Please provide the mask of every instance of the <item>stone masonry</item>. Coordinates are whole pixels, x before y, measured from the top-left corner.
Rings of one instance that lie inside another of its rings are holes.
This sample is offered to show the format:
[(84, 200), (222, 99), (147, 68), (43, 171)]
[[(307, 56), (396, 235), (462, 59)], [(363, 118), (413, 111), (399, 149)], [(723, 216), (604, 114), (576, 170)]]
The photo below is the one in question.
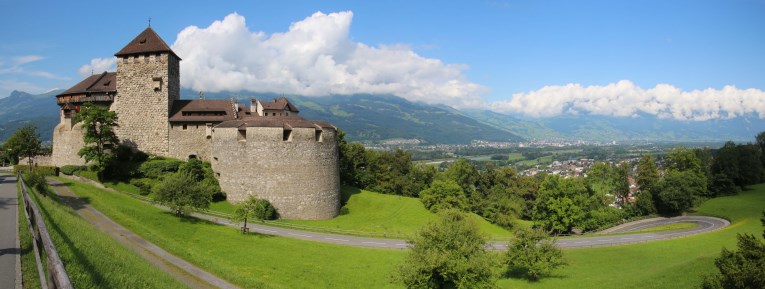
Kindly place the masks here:
[(276, 99), (272, 102), (262, 102), (253, 98), (249, 110), (232, 101), (222, 100), (180, 100), (180, 59), (151, 28), (147, 28), (117, 54), (117, 71), (90, 76), (57, 97), (57, 102), (61, 107), (61, 121), (54, 130), (52, 162), (57, 166), (85, 164), (77, 153), (84, 145), (81, 125), (72, 123), (72, 116), (86, 103), (108, 106), (117, 113), (119, 127), (114, 131), (123, 143), (147, 153), (185, 160), (192, 156), (211, 163), (222, 189), (226, 193), (230, 202), (242, 201), (253, 195), (270, 201), (283, 219), (328, 219), (338, 215), (340, 204), (340, 191), (337, 128), (324, 122), (306, 120), (299, 116), (299, 110), (285, 98)]

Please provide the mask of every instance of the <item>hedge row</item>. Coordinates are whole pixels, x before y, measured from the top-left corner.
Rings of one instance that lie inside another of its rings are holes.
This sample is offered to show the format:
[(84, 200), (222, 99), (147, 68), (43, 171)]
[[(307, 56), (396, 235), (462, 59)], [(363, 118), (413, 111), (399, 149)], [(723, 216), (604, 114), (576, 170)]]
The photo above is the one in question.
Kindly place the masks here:
[[(59, 174), (59, 168), (54, 166), (45, 166), (33, 165), (35, 166), (31, 166), (31, 169), (37, 172), (47, 176), (58, 176)], [(31, 171), (30, 170), (30, 166), (28, 165), (14, 165), (13, 169), (16, 174), (20, 172), (22, 173)]]

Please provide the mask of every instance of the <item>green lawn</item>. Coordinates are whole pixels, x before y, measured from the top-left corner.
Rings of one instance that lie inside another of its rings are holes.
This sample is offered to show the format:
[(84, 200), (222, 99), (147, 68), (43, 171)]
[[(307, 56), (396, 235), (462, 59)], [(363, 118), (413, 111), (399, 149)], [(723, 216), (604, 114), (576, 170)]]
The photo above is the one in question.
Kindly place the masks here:
[[(415, 198), (392, 195), (381, 194), (349, 187), (343, 187), (341, 191), (346, 204), (347, 214), (340, 215), (333, 219), (313, 221), (303, 220), (279, 220), (285, 223), (314, 227), (363, 232), (368, 232), (384, 234), (389, 237), (399, 238), (411, 236), (424, 224), (436, 218), (436, 215), (425, 208), (419, 199)], [(482, 231), (494, 238), (505, 238), (512, 236), (510, 232), (485, 220), (478, 215), (470, 214), (478, 222)]]
[(111, 192), (66, 179), (60, 179), (77, 195), (88, 200), (91, 205), (122, 225), (168, 251), (244, 288), (375, 288), (400, 287), (390, 281), (390, 274), (402, 259), (404, 251), (360, 248), (335, 245), (258, 234), (242, 235), (237, 229), (191, 218), (178, 218), (163, 210), (147, 204), (123, 194)]
[(612, 247), (565, 250), (565, 257), (570, 261), (570, 265), (559, 271), (552, 277), (545, 278), (536, 283), (515, 279), (502, 279), (498, 284), (503, 288), (694, 288), (699, 285), (703, 275), (713, 273), (716, 269), (713, 264), (714, 260), (719, 254), (722, 247), (735, 248), (737, 233), (750, 233), (760, 236), (763, 230), (758, 218), (765, 207), (765, 185), (760, 184), (736, 196), (725, 197), (709, 200), (699, 207), (695, 214), (724, 217), (732, 221), (732, 225), (719, 231), (670, 240)]
[(21, 201), (22, 195), (17, 183), (17, 195), (19, 199), (18, 214), (19, 237), (20, 243), (22, 272), (23, 288), (26, 289), (41, 288), (40, 281), (36, 265), (31, 235), (27, 222), (26, 214), (24, 212), (24, 208)]
[(694, 228), (698, 227), (698, 223), (688, 222), (681, 222), (677, 223), (674, 223), (650, 227), (638, 230), (631, 231), (628, 233), (640, 233), (655, 232), (670, 231), (685, 230)]
[[(38, 197), (35, 193), (31, 195), (40, 210), (47, 227), (72, 284), (76, 288), (187, 288), (186, 286), (149, 263), (144, 259), (106, 234), (100, 231), (91, 224), (77, 215), (71, 208), (64, 204), (56, 197)], [(25, 269), (30, 263), (34, 266), (34, 257), (23, 259)], [(26, 229), (26, 223), (23, 228)]]
[[(88, 199), (92, 205), (130, 229), (169, 251), (243, 287), (298, 288), (378, 288), (401, 287), (390, 282), (390, 276), (406, 252), (400, 251), (358, 248), (261, 235), (242, 236), (236, 229), (189, 218), (179, 219), (164, 211), (124, 195), (109, 192), (64, 180), (79, 195)], [(693, 288), (698, 285), (703, 275), (714, 272), (713, 260), (718, 256), (722, 247), (735, 248), (736, 233), (752, 233), (759, 236), (763, 230), (759, 222), (760, 213), (765, 207), (765, 185), (757, 185), (737, 196), (719, 198), (708, 201), (698, 208), (696, 214), (725, 217), (733, 222), (730, 227), (710, 233), (670, 240), (613, 247), (564, 250), (570, 265), (557, 271), (554, 276), (544, 278), (538, 282), (529, 282), (523, 279), (502, 278), (497, 284), (501, 288)], [(387, 202), (387, 197), (398, 198), (402, 197), (375, 194), (362, 191), (351, 196), (369, 194), (370, 201)]]

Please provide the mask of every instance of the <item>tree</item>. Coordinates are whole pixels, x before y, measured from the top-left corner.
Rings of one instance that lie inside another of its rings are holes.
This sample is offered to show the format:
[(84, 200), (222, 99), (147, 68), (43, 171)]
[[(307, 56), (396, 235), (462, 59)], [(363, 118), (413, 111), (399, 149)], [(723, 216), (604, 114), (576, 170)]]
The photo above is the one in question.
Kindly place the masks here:
[[(733, 251), (723, 248), (720, 256), (715, 260), (715, 264), (718, 269), (719, 273), (712, 275), (706, 276), (702, 284), (702, 288), (707, 289), (728, 288), (765, 288), (765, 252), (765, 242), (750, 234), (737, 234), (738, 250)], [(761, 222), (765, 227), (765, 210)], [(763, 232), (763, 238), (765, 238), (765, 229)]]
[(611, 177), (614, 185), (614, 195), (618, 196), (619, 203), (622, 207), (627, 203), (629, 196), (630, 191), (629, 186), (630, 186), (628, 178), (629, 173), (631, 168), (628, 162), (622, 162), (617, 166), (613, 169)]
[(28, 165), (32, 166), (33, 159), (40, 150), (41, 142), (36, 130), (36, 126), (32, 125), (27, 125), (16, 130), (3, 145), (3, 149), (13, 163), (18, 163), (20, 156), (27, 157), (28, 159)]
[(702, 174), (702, 167), (701, 163), (699, 159), (694, 152), (694, 151), (687, 148), (682, 147), (678, 147), (673, 149), (668, 152), (665, 160), (667, 169), (669, 170), (682, 171), (692, 171), (697, 173)]
[(481, 233), (477, 223), (462, 213), (456, 210), (446, 210), (438, 213), (438, 219), (425, 225), (409, 243), (411, 248), (403, 263), (399, 266), (397, 274), (394, 278), (401, 282), (408, 288), (495, 288), (496, 273), (494, 269), (497, 262), (486, 248), (487, 237)]
[(154, 201), (162, 205), (170, 207), (175, 213), (179, 217), (187, 214), (192, 210), (200, 211), (208, 208), (213, 197), (187, 174), (180, 173), (170, 174), (170, 175), (154, 187), (155, 195)]
[(255, 196), (250, 195), (248, 199), (236, 204), (236, 210), (231, 220), (235, 222), (244, 222), (242, 229), (242, 233), (246, 233), (250, 230), (247, 227), (247, 221), (255, 219), (258, 220), (272, 220), (275, 216), (275, 210), (268, 200), (260, 199)]
[(762, 164), (765, 168), (765, 131), (761, 132), (756, 135), (756, 143), (760, 148), (761, 155), (760, 158)]
[(656, 164), (656, 159), (651, 155), (642, 156), (638, 162), (637, 169), (636, 183), (642, 192), (650, 193), (655, 186), (659, 180), (659, 176)]
[(540, 186), (533, 217), (534, 221), (540, 224), (545, 230), (549, 230), (558, 233), (566, 233), (571, 232), (573, 228), (585, 220), (587, 209), (593, 209), (594, 204), (601, 202), (591, 195), (584, 182), (581, 178), (573, 178), (565, 179), (558, 176), (551, 175), (546, 177)]
[(697, 196), (706, 189), (706, 181), (699, 175), (690, 171), (670, 171), (659, 184), (659, 197), (657, 209), (659, 209), (660, 213), (673, 215), (678, 214), (687, 210), (693, 206), (694, 202), (694, 197)]
[(75, 117), (76, 122), (82, 122), (82, 126), (84, 130), (83, 139), (85, 145), (78, 153), (79, 156), (85, 158), (86, 162), (93, 162), (93, 166), (98, 172), (100, 178), (102, 177), (102, 173), (109, 161), (114, 156), (108, 148), (118, 145), (119, 140), (113, 129), (119, 125), (117, 124), (118, 118), (116, 112), (109, 111), (107, 107), (100, 106), (87, 103), (82, 107), (80, 111)]
[(455, 182), (451, 180), (434, 180), (430, 187), (420, 192), (420, 199), (426, 208), (433, 212), (437, 212), (446, 209), (450, 209), (452, 208), (460, 210), (465, 210), (467, 207), (467, 200), (461, 187)]
[(555, 240), (549, 237), (547, 233), (540, 229), (520, 229), (515, 232), (515, 238), (509, 242), (508, 249), (506, 254), (508, 269), (512, 272), (522, 271), (530, 280), (536, 281), (542, 276), (548, 274), (553, 270), (567, 264), (563, 257), (563, 252), (557, 245)]

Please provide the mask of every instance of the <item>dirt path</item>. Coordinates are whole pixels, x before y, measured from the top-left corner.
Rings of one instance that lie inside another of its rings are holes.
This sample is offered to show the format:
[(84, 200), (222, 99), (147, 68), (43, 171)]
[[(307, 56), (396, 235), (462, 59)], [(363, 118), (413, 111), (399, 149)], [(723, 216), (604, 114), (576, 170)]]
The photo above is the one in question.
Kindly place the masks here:
[(82, 217), (117, 240), (142, 256), (148, 261), (169, 274), (192, 288), (239, 288), (232, 284), (211, 274), (192, 264), (175, 256), (135, 234), (110, 219), (80, 199), (59, 181), (52, 179), (48, 179), (48, 183), (59, 196)]

